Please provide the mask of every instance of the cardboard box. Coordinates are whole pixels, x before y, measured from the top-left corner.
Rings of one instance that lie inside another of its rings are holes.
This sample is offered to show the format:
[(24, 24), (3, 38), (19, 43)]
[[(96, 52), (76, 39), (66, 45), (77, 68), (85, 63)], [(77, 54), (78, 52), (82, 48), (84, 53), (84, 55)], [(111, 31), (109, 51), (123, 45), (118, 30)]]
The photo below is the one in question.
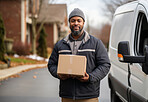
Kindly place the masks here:
[(58, 68), (57, 73), (60, 74), (66, 74), (80, 76), (84, 76), (86, 71), (86, 68), (87, 60), (85, 56), (73, 55), (59, 55), (58, 66)]

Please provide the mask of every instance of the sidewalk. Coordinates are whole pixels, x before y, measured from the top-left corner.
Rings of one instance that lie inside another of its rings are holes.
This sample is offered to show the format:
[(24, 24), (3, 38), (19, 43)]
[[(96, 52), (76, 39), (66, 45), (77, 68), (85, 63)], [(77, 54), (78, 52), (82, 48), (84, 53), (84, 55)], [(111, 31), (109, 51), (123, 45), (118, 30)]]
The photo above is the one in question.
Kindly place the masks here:
[(25, 65), (13, 67), (6, 69), (0, 70), (0, 81), (5, 79), (11, 76), (22, 72), (26, 70), (38, 68), (40, 68), (44, 67), (42, 68), (47, 67), (47, 64), (33, 64), (31, 65)]

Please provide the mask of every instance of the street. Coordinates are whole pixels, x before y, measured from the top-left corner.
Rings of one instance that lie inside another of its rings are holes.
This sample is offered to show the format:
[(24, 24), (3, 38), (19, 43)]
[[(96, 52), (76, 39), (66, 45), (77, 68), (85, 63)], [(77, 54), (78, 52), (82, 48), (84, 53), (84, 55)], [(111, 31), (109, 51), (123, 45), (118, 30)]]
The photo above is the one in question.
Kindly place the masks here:
[[(37, 69), (22, 73), (17, 76), (19, 77), (14, 78), (10, 78), (7, 80), (1, 81), (0, 84), (0, 102), (60, 102), (60, 97), (59, 99), (58, 91), (59, 81), (51, 76), (49, 73), (47, 68), (40, 68), (42, 69)], [(99, 102), (110, 102), (109, 99), (109, 90), (107, 81), (107, 77), (101, 81), (101, 91), (99, 99)]]

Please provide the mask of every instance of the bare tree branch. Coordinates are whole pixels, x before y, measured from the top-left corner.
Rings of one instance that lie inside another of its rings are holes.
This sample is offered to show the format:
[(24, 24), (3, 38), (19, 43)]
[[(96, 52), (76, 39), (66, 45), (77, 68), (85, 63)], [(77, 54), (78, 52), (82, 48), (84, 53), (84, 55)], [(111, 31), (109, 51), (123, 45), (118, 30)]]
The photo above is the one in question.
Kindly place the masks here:
[(38, 15), (40, 14), (41, 9), (43, 2), (43, 0), (40, 0), (39, 8)]
[(124, 4), (134, 1), (137, 1), (135, 0), (103, 0), (104, 4), (106, 5), (104, 9), (103, 10), (105, 11), (104, 15), (109, 17), (110, 21), (111, 19), (112, 21), (113, 15), (115, 12), (115, 11), (117, 8), (118, 7)]
[(49, 0), (50, 5), (51, 4), (54, 4), (58, 1), (56, 0)]
[(38, 35), (42, 29), (45, 22), (45, 18), (46, 20), (45, 16), (44, 18), (41, 22), (40, 26), (37, 32)]

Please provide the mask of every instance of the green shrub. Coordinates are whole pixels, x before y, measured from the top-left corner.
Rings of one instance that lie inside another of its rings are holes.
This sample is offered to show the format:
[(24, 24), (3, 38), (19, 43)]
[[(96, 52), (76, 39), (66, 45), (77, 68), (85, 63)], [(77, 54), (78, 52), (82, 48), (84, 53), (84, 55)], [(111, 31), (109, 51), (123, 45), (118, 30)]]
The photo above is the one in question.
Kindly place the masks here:
[(45, 29), (43, 27), (40, 33), (40, 35), (38, 41), (37, 54), (42, 57), (47, 58), (47, 45), (46, 40), (47, 34), (45, 33)]
[(0, 14), (0, 60), (5, 62), (6, 61), (4, 56), (5, 52), (5, 47), (4, 43), (5, 31), (3, 20)]

